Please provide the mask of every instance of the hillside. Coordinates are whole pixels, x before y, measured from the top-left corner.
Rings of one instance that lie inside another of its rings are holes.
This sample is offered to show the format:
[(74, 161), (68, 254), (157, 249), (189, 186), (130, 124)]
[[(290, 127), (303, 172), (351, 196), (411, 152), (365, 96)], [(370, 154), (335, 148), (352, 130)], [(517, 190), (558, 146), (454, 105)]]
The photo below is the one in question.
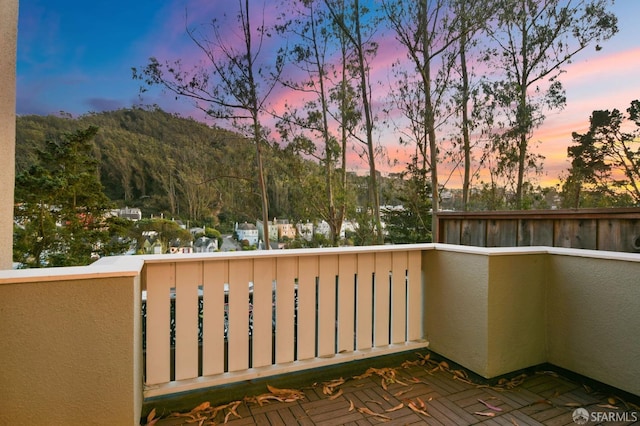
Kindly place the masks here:
[(16, 143), (16, 173), (19, 173), (35, 161), (37, 150), (48, 140), (54, 140), (64, 133), (94, 125), (100, 129), (94, 141), (96, 155), (100, 162), (100, 178), (107, 196), (118, 206), (140, 207), (145, 216), (163, 214), (198, 221), (215, 221), (218, 216), (230, 215), (239, 220), (253, 220), (259, 210), (259, 201), (254, 193), (252, 182), (254, 158), (253, 145), (236, 133), (210, 127), (194, 120), (173, 115), (160, 110), (123, 109), (115, 111), (84, 115), (78, 118), (54, 116), (23, 116), (17, 118)]

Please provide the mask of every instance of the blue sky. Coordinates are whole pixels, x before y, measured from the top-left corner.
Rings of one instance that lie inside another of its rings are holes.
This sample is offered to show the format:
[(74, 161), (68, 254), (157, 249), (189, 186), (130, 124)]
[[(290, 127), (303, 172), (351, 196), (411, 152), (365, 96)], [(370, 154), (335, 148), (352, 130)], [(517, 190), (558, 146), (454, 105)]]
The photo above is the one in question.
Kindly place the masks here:
[[(189, 114), (195, 110), (186, 102), (177, 102), (170, 96), (154, 90), (139, 97), (139, 82), (132, 80), (131, 67), (143, 67), (151, 55), (163, 60), (191, 56), (196, 50), (184, 33), (185, 19), (211, 17), (222, 13), (222, 8), (235, 5), (234, 0), (142, 0), (128, 1), (116, 0), (91, 2), (72, 0), (19, 0), (17, 83), (17, 113), (47, 115), (64, 111), (74, 115), (130, 107), (137, 104), (157, 104), (167, 111)], [(589, 114), (595, 109), (625, 109), (631, 100), (640, 98), (640, 38), (637, 33), (640, 0), (618, 0), (614, 8), (619, 18), (620, 33), (603, 45), (604, 49), (596, 53), (593, 48), (580, 54), (561, 77), (567, 91), (567, 106), (563, 111), (550, 113), (544, 126), (533, 136), (544, 142), (545, 168), (555, 177), (566, 164), (566, 146), (571, 143), (570, 133), (587, 127)], [(189, 10), (189, 17), (185, 18), (185, 9)]]

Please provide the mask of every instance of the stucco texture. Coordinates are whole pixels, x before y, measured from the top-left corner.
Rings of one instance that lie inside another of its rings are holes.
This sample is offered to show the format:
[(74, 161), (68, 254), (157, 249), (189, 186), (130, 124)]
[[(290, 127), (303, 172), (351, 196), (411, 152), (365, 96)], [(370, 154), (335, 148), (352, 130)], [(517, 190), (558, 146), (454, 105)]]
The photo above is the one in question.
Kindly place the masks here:
[(0, 411), (0, 424), (76, 424), (80, 425), (103, 424), (138, 424), (141, 402), (141, 350), (137, 347), (140, 343), (140, 290), (138, 277), (113, 278), (8, 284), (0, 284), (0, 315), (2, 350), (0, 354), (0, 399), (2, 407)]

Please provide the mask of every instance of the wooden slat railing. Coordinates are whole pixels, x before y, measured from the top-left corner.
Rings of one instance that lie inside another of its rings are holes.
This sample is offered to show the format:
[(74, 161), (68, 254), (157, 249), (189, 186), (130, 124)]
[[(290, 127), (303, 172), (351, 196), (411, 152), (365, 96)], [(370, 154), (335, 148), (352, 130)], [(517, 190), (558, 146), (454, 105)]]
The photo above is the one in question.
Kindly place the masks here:
[[(146, 291), (146, 358), (145, 397), (153, 396), (304, 369), (426, 346), (423, 340), (423, 294), (421, 246), (379, 246), (353, 249), (330, 249), (202, 255), (195, 260), (193, 256), (176, 258), (153, 257), (146, 260), (143, 276), (143, 287)], [(171, 299), (175, 297), (175, 347), (170, 343)], [(203, 298), (202, 318), (199, 318), (199, 298)], [(202, 339), (198, 334), (200, 320), (202, 329)]]

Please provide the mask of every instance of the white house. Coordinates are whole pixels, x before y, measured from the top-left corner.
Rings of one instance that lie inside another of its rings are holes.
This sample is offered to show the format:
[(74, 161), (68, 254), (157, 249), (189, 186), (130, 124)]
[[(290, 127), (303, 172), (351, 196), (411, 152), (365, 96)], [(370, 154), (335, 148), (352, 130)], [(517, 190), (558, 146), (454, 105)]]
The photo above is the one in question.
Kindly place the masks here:
[(311, 222), (307, 221), (306, 223), (298, 223), (296, 224), (297, 234), (298, 235), (303, 239), (307, 241), (311, 241), (313, 237), (313, 225)]
[(254, 224), (250, 224), (246, 222), (241, 224), (235, 223), (235, 232), (239, 242), (244, 240), (248, 241), (249, 245), (257, 246), (259, 238), (259, 232), (257, 228)]
[(324, 220), (323, 220), (317, 224), (314, 230), (315, 235), (316, 234), (323, 235), (325, 238), (330, 239), (331, 237), (331, 229), (328, 223)]

